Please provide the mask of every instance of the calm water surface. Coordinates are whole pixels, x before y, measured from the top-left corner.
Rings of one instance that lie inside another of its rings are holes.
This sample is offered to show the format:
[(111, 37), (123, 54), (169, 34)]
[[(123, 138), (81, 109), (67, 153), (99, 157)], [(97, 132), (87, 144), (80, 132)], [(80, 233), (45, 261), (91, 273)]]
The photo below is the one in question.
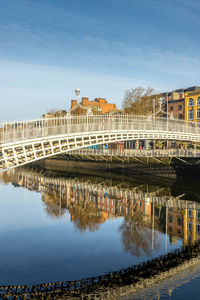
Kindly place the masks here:
[[(65, 176), (59, 174), (43, 175), (34, 171), (24, 169), (12, 171), (1, 174), (0, 195), (0, 285), (13, 284), (31, 284), (67, 280), (71, 280), (94, 276), (140, 263), (178, 248), (185, 244), (191, 243), (197, 239), (200, 232), (198, 221), (200, 217), (200, 204), (193, 202), (189, 202), (187, 210), (184, 205), (186, 201), (180, 199), (183, 195), (172, 196), (169, 188), (131, 182), (127, 179), (112, 180), (107, 178)], [(194, 230), (194, 216), (196, 221)]]

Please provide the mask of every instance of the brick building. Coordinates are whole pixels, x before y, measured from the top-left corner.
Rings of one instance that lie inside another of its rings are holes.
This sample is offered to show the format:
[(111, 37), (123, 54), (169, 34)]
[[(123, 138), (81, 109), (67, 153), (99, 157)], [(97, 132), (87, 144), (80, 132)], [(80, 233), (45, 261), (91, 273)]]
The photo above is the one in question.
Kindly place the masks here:
[(168, 101), (168, 110), (169, 116), (174, 118), (177, 119), (181, 120), (184, 119), (185, 109), (185, 99), (183, 98), (184, 99), (172, 100)]
[[(82, 101), (80, 103), (81, 106), (91, 108), (91, 109), (96, 111), (96, 112), (101, 114), (110, 113), (117, 111), (116, 106), (116, 104), (108, 103), (106, 99), (102, 98), (97, 98), (93, 100), (95, 101), (89, 101), (89, 98), (87, 97), (82, 97)], [(70, 111), (76, 107), (77, 105), (77, 101), (75, 100), (71, 100), (71, 106)]]
[[(173, 207), (175, 208), (169, 208), (167, 214), (167, 231), (169, 235), (170, 239), (170, 241), (174, 244), (176, 244), (177, 240), (183, 236), (183, 214), (179, 211), (177, 207)], [(167, 211), (167, 208), (166, 209)]]
[(168, 112), (170, 117), (172, 118), (179, 119), (179, 120), (186, 119), (187, 121), (186, 115), (188, 115), (187, 112), (188, 103), (186, 106), (186, 97), (192, 93), (196, 92), (200, 90), (200, 87), (198, 86), (193, 86), (186, 89), (180, 89), (174, 90), (176, 91), (162, 93), (163, 102), (165, 107), (165, 111), (167, 111), (167, 105), (168, 107)]

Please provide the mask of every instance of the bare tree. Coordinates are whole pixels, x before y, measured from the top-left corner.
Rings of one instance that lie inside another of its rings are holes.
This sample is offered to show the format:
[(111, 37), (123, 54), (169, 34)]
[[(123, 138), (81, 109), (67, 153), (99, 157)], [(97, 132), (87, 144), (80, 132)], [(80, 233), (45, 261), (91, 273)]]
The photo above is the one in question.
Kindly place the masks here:
[(48, 109), (47, 113), (53, 114), (58, 110), (54, 108), (53, 108), (49, 110)]
[(158, 91), (157, 93), (154, 88), (150, 87), (145, 88), (141, 87), (137, 87), (137, 88), (130, 90), (126, 90), (123, 102), (123, 106), (126, 113), (132, 113), (138, 115), (148, 115), (153, 113), (153, 106), (154, 106), (153, 102), (155, 99), (155, 109), (158, 110), (159, 106), (159, 99), (161, 95)]
[[(152, 250), (152, 224), (151, 224), (146, 221), (144, 213), (143, 213), (137, 208), (135, 208), (134, 213), (132, 216), (125, 216), (123, 222), (119, 228), (119, 230), (121, 233), (121, 241), (123, 245), (125, 251), (130, 253), (131, 255), (139, 257), (145, 254), (146, 255), (152, 255), (153, 251)], [(160, 248), (160, 242), (158, 236), (157, 230), (155, 230), (154, 235), (154, 247), (156, 250)], [(155, 218), (155, 225), (154, 223), (155, 229), (159, 229), (159, 223), (157, 218)]]
[(145, 90), (145, 96), (151, 96), (155, 94), (156, 92), (156, 90), (155, 89), (151, 87), (147, 87)]
[(137, 88), (125, 90), (125, 94), (124, 96), (122, 105), (124, 109), (129, 108), (131, 107), (133, 103), (138, 101), (142, 99), (141, 98), (145, 95), (145, 88), (141, 87), (135, 87)]

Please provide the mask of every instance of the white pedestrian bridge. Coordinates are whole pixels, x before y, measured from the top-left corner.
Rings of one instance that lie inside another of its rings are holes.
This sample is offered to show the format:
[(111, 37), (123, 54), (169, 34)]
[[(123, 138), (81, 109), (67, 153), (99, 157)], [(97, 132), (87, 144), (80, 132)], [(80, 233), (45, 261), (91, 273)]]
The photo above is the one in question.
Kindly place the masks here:
[(64, 153), (94, 145), (131, 140), (166, 140), (185, 141), (195, 143), (200, 143), (200, 128), (196, 127), (194, 123), (190, 122), (190, 127), (185, 122), (185, 121), (151, 117), (128, 115), (95, 115), (91, 116), (70, 116), (59, 118), (40, 119), (25, 121), (17, 121), (0, 123), (0, 170), (2, 171), (13, 168), (55, 155)]

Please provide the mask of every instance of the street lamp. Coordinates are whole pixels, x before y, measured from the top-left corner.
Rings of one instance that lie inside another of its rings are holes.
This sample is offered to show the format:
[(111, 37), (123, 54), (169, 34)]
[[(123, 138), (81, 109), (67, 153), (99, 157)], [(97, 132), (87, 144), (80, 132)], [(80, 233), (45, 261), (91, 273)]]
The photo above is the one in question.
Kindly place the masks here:
[(155, 123), (155, 98), (153, 98), (153, 120)]
[(166, 103), (167, 117), (167, 132), (168, 130), (168, 92), (166, 95), (166, 99), (167, 103)]
[(159, 99), (159, 104), (160, 108), (159, 106), (159, 111), (162, 111), (162, 106), (163, 100), (161, 96)]
[(77, 88), (75, 89), (75, 93), (77, 97), (77, 104), (79, 104), (79, 102), (80, 90), (81, 89)]

